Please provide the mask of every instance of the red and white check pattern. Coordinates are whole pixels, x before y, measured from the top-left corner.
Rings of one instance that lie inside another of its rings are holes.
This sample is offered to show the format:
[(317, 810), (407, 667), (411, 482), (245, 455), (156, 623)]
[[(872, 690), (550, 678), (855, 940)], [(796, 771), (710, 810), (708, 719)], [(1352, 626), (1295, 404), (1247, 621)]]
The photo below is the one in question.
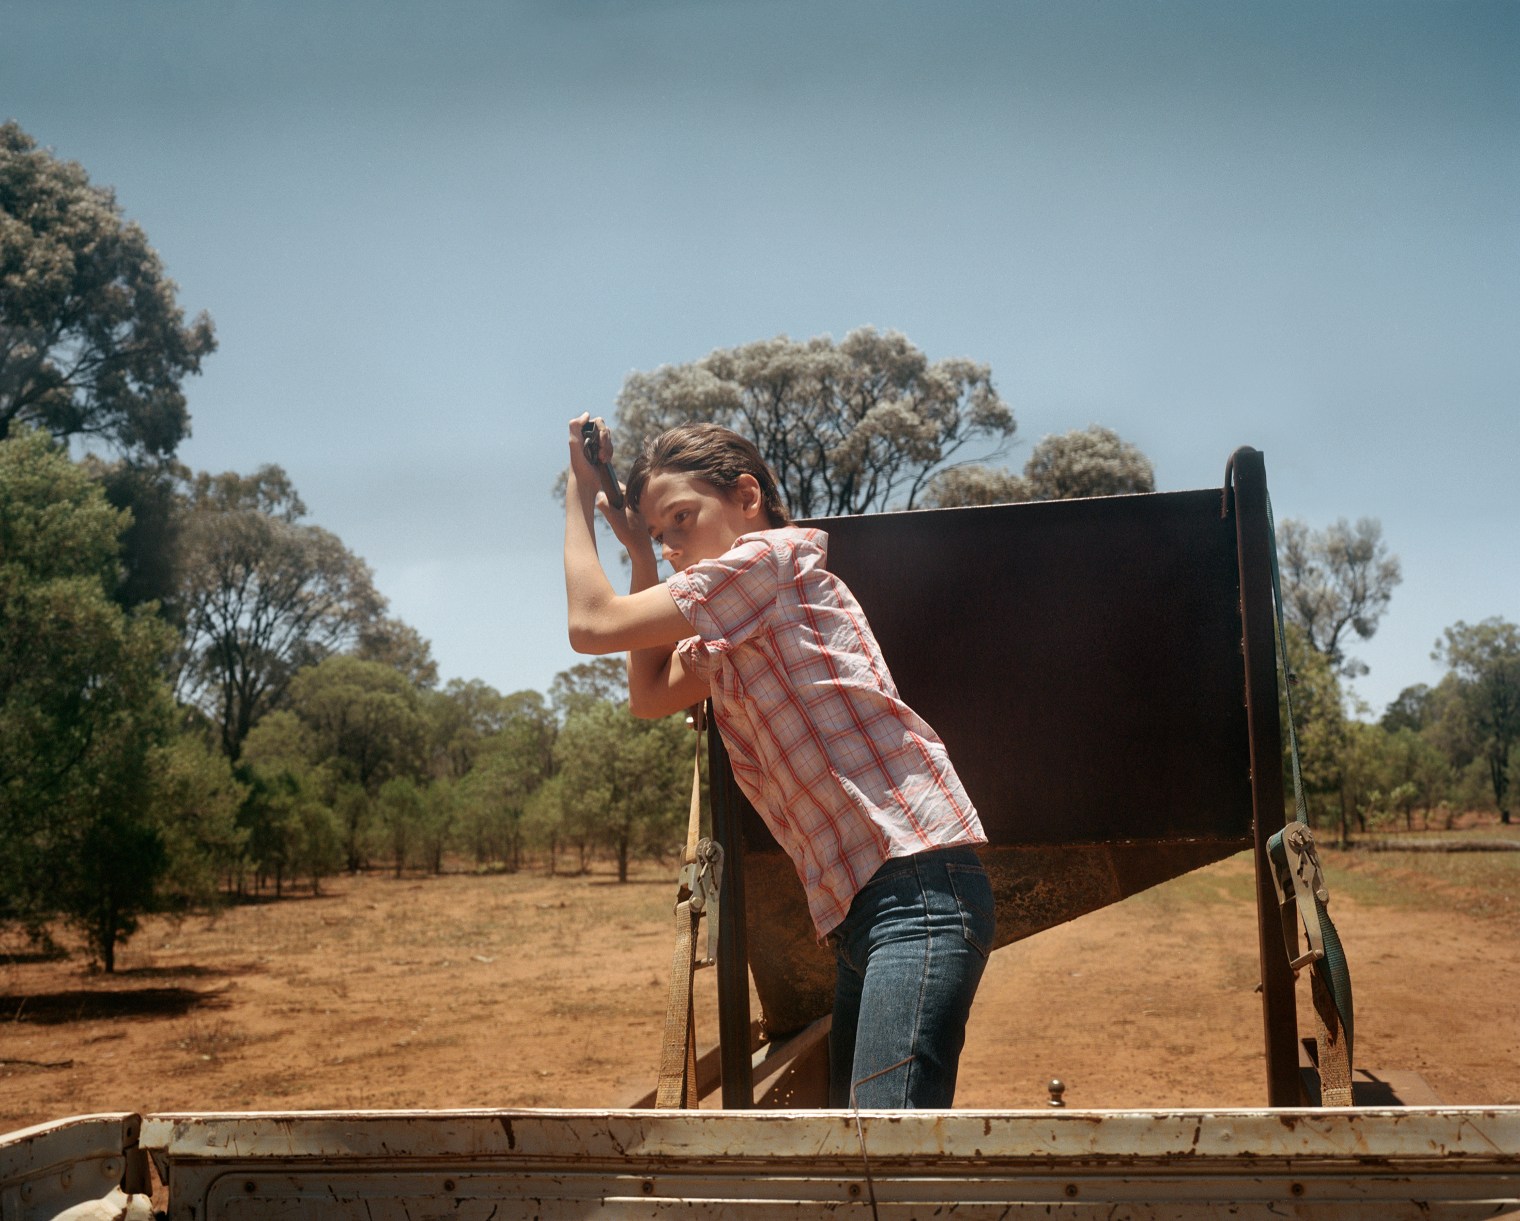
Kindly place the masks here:
[(847, 585), (825, 569), (827, 536), (819, 530), (788, 528), (745, 534), (723, 557), (698, 563), (668, 578), (667, 587), (698, 635), (677, 645), (684, 667), (708, 677), (716, 716), (738, 782), (796, 866), (820, 938), (842, 921), (855, 894), (885, 860), (934, 848), (986, 842), (979, 818), (933, 729), (902, 702), (865, 616)]

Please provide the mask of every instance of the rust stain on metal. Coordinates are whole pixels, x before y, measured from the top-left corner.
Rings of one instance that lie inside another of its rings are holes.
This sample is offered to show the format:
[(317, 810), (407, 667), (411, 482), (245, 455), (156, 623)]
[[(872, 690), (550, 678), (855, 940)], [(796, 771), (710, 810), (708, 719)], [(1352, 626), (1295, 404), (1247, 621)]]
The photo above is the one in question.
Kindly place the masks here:
[[(1248, 846), (1245, 840), (1191, 838), (1090, 844), (990, 845), (979, 850), (992, 884), (998, 919), (997, 948), (1110, 904), (1189, 871), (1228, 857)], [(770, 851), (746, 850), (745, 865), (749, 882), (746, 923), (749, 935), (750, 963), (766, 1029), (775, 1037), (792, 1033), (832, 1010), (835, 965), (829, 947), (818, 943), (808, 915), (802, 888), (790, 860), (772, 846)]]

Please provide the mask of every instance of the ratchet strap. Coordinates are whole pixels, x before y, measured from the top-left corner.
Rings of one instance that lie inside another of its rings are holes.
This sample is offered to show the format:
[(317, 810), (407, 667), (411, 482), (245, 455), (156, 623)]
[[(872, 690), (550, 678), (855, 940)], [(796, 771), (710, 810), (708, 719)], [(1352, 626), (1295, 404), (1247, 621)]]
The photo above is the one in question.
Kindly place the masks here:
[[(696, 733), (690, 813), (675, 910), (676, 934), (655, 1104), (657, 1108), (695, 1108), (699, 1106), (694, 1019), (693, 977), (697, 966), (712, 965), (722, 858), (721, 848), (709, 838), (700, 837), (701, 807), (701, 752), (705, 715), (704, 705), (696, 705), (687, 720)], [(697, 960), (696, 939), (702, 916), (708, 916), (708, 943), (704, 960)]]
[(1282, 910), (1295, 906), (1306, 935), (1308, 950), (1289, 962), (1296, 976), (1303, 967), (1311, 968), (1311, 993), (1317, 1026), (1318, 1066), (1321, 1088), (1321, 1106), (1352, 1106), (1351, 1092), (1353, 1024), (1351, 983), (1345, 953), (1325, 905), (1329, 900), (1311, 830), (1303, 822), (1293, 821), (1269, 839), (1267, 849)]
[[(1290, 966), (1296, 976), (1305, 966), (1311, 969), (1311, 996), (1316, 1017), (1321, 1106), (1352, 1106), (1353, 999), (1348, 962), (1327, 908), (1329, 897), (1308, 820), (1293, 705), (1294, 676), (1289, 668), (1275, 530), (1269, 496), (1267, 502), (1268, 525), (1272, 533), (1271, 557), (1278, 654), (1286, 712), (1296, 819), (1268, 839), (1267, 851), (1282, 912), (1293, 906), (1304, 930), (1307, 952), (1294, 956), (1290, 945)], [(1293, 926), (1289, 919), (1282, 920), (1285, 938)]]

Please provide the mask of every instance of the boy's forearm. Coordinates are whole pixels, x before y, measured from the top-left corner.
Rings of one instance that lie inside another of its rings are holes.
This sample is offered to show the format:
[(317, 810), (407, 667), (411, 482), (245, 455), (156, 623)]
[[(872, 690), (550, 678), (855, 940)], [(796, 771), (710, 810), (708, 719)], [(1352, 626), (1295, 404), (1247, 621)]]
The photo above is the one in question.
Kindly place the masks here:
[(566, 517), (564, 560), (569, 623), (572, 637), (576, 634), (577, 627), (592, 617), (612, 599), (614, 592), (601, 566), (596, 544), (594, 518), (594, 487), (582, 486), (572, 465), (566, 485)]
[[(657, 679), (662, 673), (672, 651), (670, 647), (661, 647), (633, 650), (628, 653), (627, 669), (631, 700), (637, 700), (636, 692)], [(637, 593), (659, 583), (657, 564), (651, 550), (642, 556), (632, 555), (632, 572), (630, 580), (630, 593)]]

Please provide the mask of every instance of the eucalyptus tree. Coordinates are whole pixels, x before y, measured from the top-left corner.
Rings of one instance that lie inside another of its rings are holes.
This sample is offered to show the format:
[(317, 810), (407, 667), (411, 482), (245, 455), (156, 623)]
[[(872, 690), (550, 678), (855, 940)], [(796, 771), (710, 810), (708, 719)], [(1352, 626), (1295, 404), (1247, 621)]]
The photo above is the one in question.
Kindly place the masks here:
[(470, 767), (458, 784), (458, 809), (465, 840), (480, 866), (499, 861), (512, 871), (519, 869), (527, 836), (527, 820), (536, 794), (552, 776), (558, 720), (538, 692), (523, 691), (499, 698), (500, 721), (491, 732), (472, 736), (469, 741)]
[(602, 702), (626, 704), (628, 696), (626, 666), (622, 656), (602, 656), (578, 663), (556, 674), (551, 684), (549, 697), (552, 708), (561, 721)]
[(81, 927), (105, 970), (114, 970), (116, 946), (136, 929), (139, 916), (161, 904), (161, 885), (170, 857), (154, 807), (164, 748), (172, 740), (173, 708), (161, 668), (171, 640), (167, 626), (145, 610), (127, 612), (116, 601), (118, 538), (128, 518), (108, 504), (99, 486), (44, 435), (29, 427), (0, 442), (0, 862), (0, 921), (18, 922), (39, 936), (58, 915)]
[(1445, 630), (1432, 656), (1447, 665), (1476, 745), (1476, 754), (1485, 761), (1494, 800), (1503, 823), (1511, 822), (1511, 783), (1520, 736), (1520, 627), (1496, 615), (1473, 625), (1460, 621)]
[(374, 587), (370, 569), (331, 532), (304, 521), (306, 507), (280, 466), (266, 465), (248, 477), (233, 472), (193, 476), (185, 491), (181, 598), (184, 632), (178, 682), (180, 697), (200, 708), (218, 728), (224, 751), (236, 761), (246, 736), (261, 716), (282, 704), (295, 673), (384, 630), (385, 601)]
[(1301, 630), (1308, 647), (1327, 657), (1338, 672), (1350, 678), (1366, 672), (1366, 665), (1345, 653), (1352, 638), (1371, 640), (1402, 576), (1398, 557), (1389, 553), (1378, 520), (1364, 517), (1351, 526), (1344, 518), (1318, 532), (1299, 519), (1286, 519), (1277, 527), (1277, 543), (1283, 588), (1284, 616)]
[(304, 729), (309, 757), (330, 767), (335, 779), (345, 858), (351, 872), (363, 863), (366, 822), (373, 817), (381, 788), (392, 779), (422, 780), (427, 768), (428, 725), (420, 690), (404, 674), (386, 665), (337, 654), (299, 672), (290, 683), (289, 708)]
[(1154, 466), (1138, 447), (1122, 439), (1113, 430), (1093, 424), (1087, 428), (1045, 437), (1036, 445), (1021, 474), (980, 464), (952, 466), (935, 473), (927, 487), (926, 502), (934, 508), (1104, 496), (1154, 492), (1155, 486)]
[(187, 324), (176, 299), (177, 289), (139, 226), (125, 219), (112, 191), (92, 184), (81, 165), (55, 157), (13, 122), (0, 123), (0, 439), (21, 423), (35, 424), (57, 437), (95, 437), (142, 460), (170, 456), (190, 429), (182, 383), (216, 347), (212, 323), (204, 312)]
[(1044, 438), (1033, 450), (1024, 470), (1032, 500), (1053, 500), (1153, 492), (1155, 488), (1154, 468), (1149, 459), (1133, 444), (1125, 441), (1113, 430), (1097, 425)]
[(682, 839), (689, 787), (691, 735), (679, 716), (647, 721), (636, 718), (623, 706), (602, 700), (572, 714), (561, 729), (554, 746), (562, 810), (568, 838), (600, 844), (614, 852), (620, 882), (627, 882), (630, 857), (639, 852), (668, 850)]
[(709, 421), (727, 426), (754, 441), (775, 472), (787, 507), (798, 517), (856, 514), (916, 505), (935, 471), (975, 450), (994, 456), (1015, 433), (1015, 416), (996, 391), (988, 365), (956, 357), (932, 362), (901, 333), (862, 327), (837, 343), (827, 335), (799, 341), (782, 336), (713, 352), (692, 362), (629, 375), (618, 398), (616, 421), (621, 454), (632, 456), (645, 438), (682, 422)]

